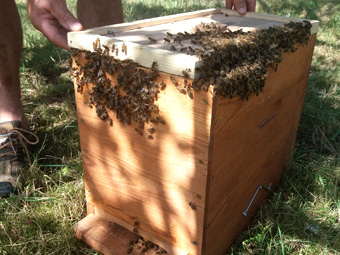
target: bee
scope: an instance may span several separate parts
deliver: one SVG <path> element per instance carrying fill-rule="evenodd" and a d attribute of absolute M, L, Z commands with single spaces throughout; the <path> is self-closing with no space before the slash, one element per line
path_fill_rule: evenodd
<path fill-rule="evenodd" d="M 188 80 L 186 79 L 184 79 L 184 88 L 187 88 L 188 84 Z"/>
<path fill-rule="evenodd" d="M 155 131 L 155 128 L 152 127 L 148 129 L 148 132 L 153 133 L 151 134 L 155 133 L 156 129 Z"/>
<path fill-rule="evenodd" d="M 83 103 L 89 107 L 89 108 L 93 108 L 92 104 L 89 102 L 85 102 Z"/>
<path fill-rule="evenodd" d="M 167 32 L 167 35 L 171 38 L 173 38 L 173 34 L 172 34 L 169 32 Z"/>
<path fill-rule="evenodd" d="M 143 131 L 139 128 L 135 128 L 135 130 L 138 134 L 142 136 L 143 135 Z"/>
<path fill-rule="evenodd" d="M 147 247 L 143 247 L 141 250 L 141 253 L 145 253 L 148 249 Z"/>
<path fill-rule="evenodd" d="M 192 47 L 188 46 L 188 51 L 189 49 L 188 53 L 192 54 L 191 55 L 195 54 L 195 51 Z"/>
<path fill-rule="evenodd" d="M 115 53 L 116 44 L 112 44 L 111 49 L 112 54 L 114 51 Z"/>
<path fill-rule="evenodd" d="M 81 65 L 78 59 L 74 59 L 74 61 L 77 66 L 81 66 Z"/>
<path fill-rule="evenodd" d="M 108 46 L 104 45 L 103 44 L 104 52 L 103 50 L 103 55 L 105 55 L 109 56 L 109 54 L 110 50 Z"/>
<path fill-rule="evenodd" d="M 167 252 L 163 249 L 161 248 L 160 250 L 156 251 L 156 253 L 157 255 L 160 254 L 166 254 Z"/>
<path fill-rule="evenodd" d="M 191 39 L 191 43 L 197 45 L 198 43 L 195 39 Z"/>
<path fill-rule="evenodd" d="M 74 78 L 78 78 L 80 74 L 79 70 L 77 69 L 79 68 L 72 68 L 73 73 L 72 71 L 70 75 Z"/>
<path fill-rule="evenodd" d="M 122 45 L 121 51 L 122 49 L 123 54 L 124 52 L 126 56 L 127 54 L 127 47 L 124 42 Z"/>
<path fill-rule="evenodd" d="M 176 51 L 176 47 L 172 45 L 171 44 L 170 50 L 172 51 Z"/>
<path fill-rule="evenodd" d="M 153 72 L 158 72 L 158 65 L 156 61 L 155 60 L 152 64 L 151 69 Z"/>
<path fill-rule="evenodd" d="M 173 78 L 175 77 L 170 76 L 170 78 L 171 82 L 175 85 L 178 85 L 178 82 Z"/>
<path fill-rule="evenodd" d="M 193 202 L 189 202 L 189 206 L 190 206 L 192 210 L 196 210 L 197 209 L 197 205 Z"/>
<path fill-rule="evenodd" d="M 108 115 L 103 105 L 101 104 L 97 104 L 96 107 L 96 112 L 98 117 L 102 120 L 103 120 L 107 119 Z"/>
<path fill-rule="evenodd" d="M 182 47 L 180 50 L 180 52 L 184 52 L 187 51 L 188 48 L 186 47 Z"/>
<path fill-rule="evenodd" d="M 160 85 L 160 89 L 163 90 L 166 88 L 166 83 L 165 85 L 164 81 L 161 81 L 159 85 Z"/>
<path fill-rule="evenodd" d="M 82 53 L 82 51 L 78 49 L 74 48 L 71 48 L 71 51 L 72 57 L 77 57 L 81 55 Z"/>
<path fill-rule="evenodd" d="M 133 246 L 129 246 L 127 249 L 126 253 L 128 254 L 132 254 L 131 253 L 133 249 Z"/>
<path fill-rule="evenodd" d="M 185 88 L 182 87 L 178 85 L 177 87 L 176 85 L 176 87 L 180 93 L 185 94 L 186 94 L 186 92 Z"/>
<path fill-rule="evenodd" d="M 181 38 L 178 36 L 177 36 L 174 38 L 174 42 L 178 42 L 176 43 L 181 44 Z"/>
<path fill-rule="evenodd" d="M 101 53 L 101 44 L 99 38 L 97 38 L 95 42 L 92 43 L 93 49 L 95 51 Z"/>
<path fill-rule="evenodd" d="M 203 51 L 201 49 L 197 48 L 195 48 L 195 51 L 197 55 L 203 55 Z"/>
<path fill-rule="evenodd" d="M 165 124 L 165 120 L 160 116 L 158 116 L 157 119 L 159 123 L 164 124 Z"/>
<path fill-rule="evenodd" d="M 113 121 L 109 116 L 107 119 L 107 122 L 109 126 L 113 126 Z"/>
<path fill-rule="evenodd" d="M 182 70 L 182 73 L 185 78 L 189 78 L 189 75 L 190 69 L 184 69 L 186 70 Z"/>
<path fill-rule="evenodd" d="M 187 88 L 187 93 L 190 98 L 193 99 L 193 95 L 191 89 L 191 88 L 189 85 Z"/>
<path fill-rule="evenodd" d="M 148 38 L 150 42 L 150 44 L 156 43 L 158 41 L 152 37 L 148 37 Z"/>
<path fill-rule="evenodd" d="M 170 39 L 166 38 L 162 38 L 164 39 L 164 43 L 168 42 L 169 43 L 170 43 Z"/>

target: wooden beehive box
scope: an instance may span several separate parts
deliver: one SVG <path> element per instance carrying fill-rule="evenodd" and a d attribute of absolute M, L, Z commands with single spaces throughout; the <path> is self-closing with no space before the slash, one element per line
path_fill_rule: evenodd
<path fill-rule="evenodd" d="M 201 91 L 191 90 L 192 96 L 179 92 L 172 80 L 182 84 L 199 78 L 200 60 L 188 51 L 180 51 L 184 44 L 169 44 L 164 38 L 173 39 L 166 35 L 187 31 L 200 24 L 222 23 L 232 30 L 242 29 L 246 31 L 259 29 L 301 20 L 253 13 L 241 17 L 233 11 L 213 9 L 97 28 L 68 34 L 70 48 L 93 51 L 93 44 L 97 39 L 110 50 L 108 54 L 120 59 L 131 59 L 148 70 L 157 61 L 159 73 L 155 81 L 166 84 L 166 88 L 158 93 L 155 103 L 165 124 L 146 121 L 141 131 L 136 123 L 127 124 L 119 121 L 113 111 L 107 111 L 106 121 L 100 120 L 98 110 L 88 106 L 93 86 L 87 80 L 79 87 L 80 75 L 75 81 L 76 97 L 86 193 L 88 216 L 75 226 L 78 237 L 96 249 L 106 254 L 126 254 L 129 239 L 138 234 L 164 248 L 171 255 L 224 255 L 239 233 L 248 225 L 268 194 L 267 189 L 274 190 L 287 163 L 292 157 L 295 139 L 304 98 L 318 25 L 318 21 L 312 21 L 311 33 L 307 46 L 297 46 L 296 52 L 283 52 L 283 60 L 274 68 L 268 68 L 263 93 L 251 95 L 245 101 L 238 96 L 231 98 L 213 94 L 213 86 Z M 73 57 L 75 69 L 84 67 L 86 60 L 85 54 L 78 53 Z M 105 74 L 115 87 L 115 75 Z M 183 70 L 190 70 L 190 78 L 183 77 Z M 116 223 L 130 231 L 119 229 L 111 223 Z M 130 254 L 140 254 L 140 250 L 133 249 Z M 176 45 L 176 51 L 170 51 L 171 45 Z M 148 133 L 149 127 L 156 130 Z M 156 254 L 150 250 L 145 254 Z"/>

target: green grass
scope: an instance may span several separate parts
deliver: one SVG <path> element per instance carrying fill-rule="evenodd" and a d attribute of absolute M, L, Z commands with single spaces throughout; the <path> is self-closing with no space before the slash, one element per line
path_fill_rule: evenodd
<path fill-rule="evenodd" d="M 281 15 L 321 20 L 320 30 L 318 34 L 306 96 L 297 137 L 294 158 L 282 178 L 279 188 L 264 204 L 249 227 L 238 238 L 228 254 L 340 254 L 340 64 L 339 48 L 340 44 L 340 5 L 338 0 L 285 0 L 258 0 L 257 11 Z M 28 117 L 30 126 L 40 138 L 41 142 L 31 149 L 33 164 L 29 169 L 25 190 L 19 195 L 0 200 L 0 255 L 27 254 L 95 254 L 96 252 L 74 238 L 70 227 L 86 215 L 85 207 L 82 166 L 73 87 L 67 73 L 70 54 L 55 47 L 30 25 L 25 2 L 16 0 L 21 15 L 24 32 L 24 46 L 22 57 L 21 76 L 24 110 Z M 193 1 L 125 0 L 123 4 L 126 21 L 195 10 L 223 6 L 223 1 L 205 1 L 204 4 Z M 74 13 L 75 7 L 75 0 L 67 1 Z"/>

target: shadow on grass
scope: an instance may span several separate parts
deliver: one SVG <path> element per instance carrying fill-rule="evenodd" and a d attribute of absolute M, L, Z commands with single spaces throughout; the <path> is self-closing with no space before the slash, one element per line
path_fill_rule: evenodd
<path fill-rule="evenodd" d="M 47 83 L 55 83 L 62 74 L 69 71 L 69 67 L 67 64 L 70 58 L 70 53 L 57 47 L 47 41 L 41 46 L 36 46 L 32 48 L 27 49 L 23 49 L 22 54 L 22 58 L 23 66 L 31 71 L 31 72 L 39 74 Z"/>

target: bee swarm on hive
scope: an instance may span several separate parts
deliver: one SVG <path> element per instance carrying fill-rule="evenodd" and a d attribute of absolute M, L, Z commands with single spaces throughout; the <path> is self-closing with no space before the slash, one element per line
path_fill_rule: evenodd
<path fill-rule="evenodd" d="M 197 91 L 202 90 L 207 91 L 210 85 L 214 87 L 213 94 L 231 98 L 238 96 L 245 101 L 253 94 L 259 95 L 265 84 L 267 69 L 272 66 L 276 71 L 282 59 L 282 53 L 287 51 L 294 52 L 298 44 L 307 45 L 310 35 L 311 25 L 309 21 L 291 22 L 282 26 L 273 26 L 266 29 L 245 32 L 241 29 L 232 32 L 227 26 L 214 23 L 202 23 L 196 26 L 193 33 L 179 32 L 175 35 L 168 32 L 164 38 L 164 43 L 171 43 L 170 50 L 197 56 L 203 64 L 195 69 L 200 72 L 200 77 L 194 80 L 192 84 L 185 79 L 184 84 L 180 84 L 171 76 L 171 81 L 181 94 L 186 94 L 193 100 L 192 88 Z M 140 69 L 138 63 L 129 59 L 121 61 L 109 55 L 110 49 L 104 45 L 102 50 L 99 38 L 93 44 L 94 52 L 72 49 L 72 57 L 76 59 L 82 53 L 87 61 L 82 67 L 77 60 L 75 62 L 78 68 L 74 67 L 72 71 L 73 77 L 77 79 L 77 91 L 81 93 L 85 83 L 93 83 L 90 101 L 85 103 L 91 107 L 95 106 L 98 117 L 112 125 L 112 120 L 108 117 L 107 110 L 113 110 L 120 121 L 129 124 L 133 121 L 140 125 L 136 130 L 138 134 L 143 135 L 144 124 L 149 121 L 153 123 L 164 123 L 156 103 L 158 93 L 167 86 L 163 82 L 159 83 L 155 82 L 158 72 L 157 62 L 153 62 L 150 71 Z M 117 73 L 116 85 L 112 86 L 110 80 L 106 77 L 105 73 L 112 75 Z M 190 77 L 190 69 L 182 70 L 182 75 L 186 78 Z M 112 46 L 111 51 L 117 53 L 119 48 Z M 122 52 L 127 52 L 127 46 L 123 43 Z M 156 43 L 156 39 L 149 37 L 150 43 Z M 152 134 L 148 133 L 146 137 L 152 140 Z M 185 42 L 190 42 L 192 46 L 184 46 Z"/>
<path fill-rule="evenodd" d="M 161 254 L 165 251 L 174 255 L 224 255 L 235 239 L 248 225 L 268 194 L 263 189 L 253 200 L 259 186 L 277 188 L 280 177 L 291 157 L 304 99 L 318 26 L 318 22 L 263 14 L 251 13 L 241 17 L 235 11 L 214 9 L 101 27 L 69 34 L 68 41 L 72 51 L 74 85 L 81 142 L 88 216 L 81 222 L 79 229 L 81 239 L 105 255 L 113 247 L 119 247 L 120 254 L 138 254 L 143 251 L 147 254 Z M 117 235 L 125 238 L 123 242 L 110 235 L 95 236 L 96 230 L 107 222 L 112 222 L 125 228 L 127 233 L 116 230 Z M 113 228 L 107 228 L 107 233 L 111 233 Z M 135 239 L 138 234 L 144 239 Z"/>
<path fill-rule="evenodd" d="M 75 59 L 82 54 L 87 62 L 82 67 L 76 59 L 75 63 L 78 66 L 72 69 L 72 75 L 77 81 L 77 91 L 81 94 L 86 83 L 93 84 L 91 91 L 89 92 L 90 96 L 89 102 L 83 102 L 90 107 L 95 106 L 97 115 L 102 120 L 106 120 L 110 126 L 112 122 L 106 110 L 111 110 L 115 112 L 117 119 L 126 124 L 130 124 L 133 121 L 139 124 L 135 131 L 143 136 L 143 131 L 145 122 L 159 123 L 164 124 L 163 118 L 159 115 L 159 111 L 158 107 L 155 103 L 159 91 L 165 89 L 165 84 L 155 82 L 155 79 L 158 75 L 157 63 L 154 62 L 150 71 L 146 71 L 138 67 L 137 63 L 131 60 L 120 60 L 108 55 L 109 51 L 108 47 L 104 45 L 104 52 L 101 48 L 99 39 L 93 43 L 94 52 L 86 51 L 72 50 L 72 55 Z M 116 85 L 112 86 L 111 80 L 107 78 L 106 74 L 112 75 L 116 74 Z M 147 137 L 151 140 L 154 129 L 150 128 Z M 113 52 L 117 49 L 112 49 Z"/>

